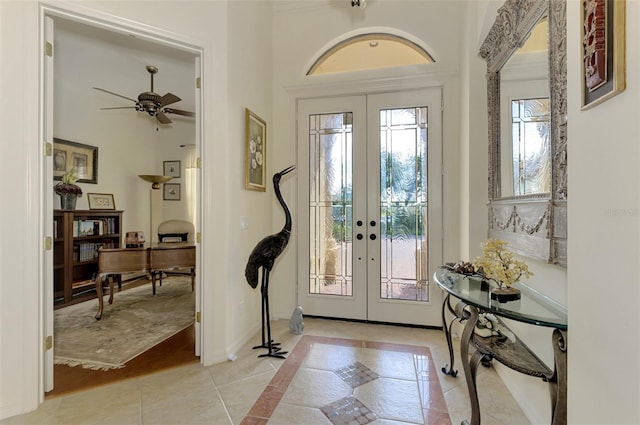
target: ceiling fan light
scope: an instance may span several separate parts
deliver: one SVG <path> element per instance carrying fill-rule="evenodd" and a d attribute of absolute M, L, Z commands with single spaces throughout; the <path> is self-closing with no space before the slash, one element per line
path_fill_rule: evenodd
<path fill-rule="evenodd" d="M 149 116 L 157 118 L 158 122 L 164 124 L 168 124 L 172 122 L 165 114 L 165 112 L 189 117 L 193 117 L 196 115 L 192 112 L 175 109 L 163 108 L 171 104 L 181 101 L 181 98 L 172 93 L 168 93 L 163 96 L 159 95 L 153 91 L 153 75 L 158 72 L 158 68 L 153 66 L 146 66 L 151 78 L 151 91 L 143 92 L 138 95 L 137 100 L 129 98 L 107 90 L 96 87 L 93 88 L 134 102 L 136 111 L 141 112 L 146 112 Z M 104 109 L 121 109 L 119 108 L 101 108 Z"/>

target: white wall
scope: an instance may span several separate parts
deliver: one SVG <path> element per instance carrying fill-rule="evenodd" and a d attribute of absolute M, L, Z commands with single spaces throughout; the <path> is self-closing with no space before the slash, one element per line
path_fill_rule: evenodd
<path fill-rule="evenodd" d="M 273 208 L 272 210 L 273 188 L 271 177 L 277 170 L 278 159 L 274 155 L 274 146 L 281 142 L 274 137 L 271 87 L 272 81 L 272 41 L 271 22 L 272 6 L 270 2 L 250 1 L 242 1 L 229 3 L 228 18 L 229 27 L 228 40 L 229 45 L 228 68 L 229 75 L 228 88 L 230 93 L 228 118 L 230 129 L 228 142 L 230 163 L 229 178 L 233 201 L 225 205 L 230 220 L 219 225 L 229 228 L 229 238 L 226 242 L 230 277 L 227 282 L 228 300 L 227 320 L 228 324 L 228 350 L 233 352 L 259 329 L 261 324 L 261 301 L 260 287 L 253 289 L 249 286 L 244 276 L 245 265 L 255 244 L 264 237 L 277 231 L 272 225 Z M 245 107 L 250 109 L 267 123 L 267 192 L 262 192 L 244 189 L 246 140 L 245 135 Z"/>
<path fill-rule="evenodd" d="M 445 257 L 458 256 L 458 127 L 458 63 L 460 35 L 459 26 L 450 24 L 460 22 L 463 2 L 439 1 L 420 1 L 368 2 L 366 9 L 352 8 L 348 2 L 305 1 L 301 2 L 276 2 L 273 21 L 274 41 L 273 49 L 274 136 L 277 141 L 273 155 L 276 169 L 280 169 L 297 162 L 295 123 L 292 119 L 295 111 L 295 98 L 347 94 L 363 94 L 362 88 L 353 88 L 362 82 L 374 91 L 410 88 L 411 82 L 397 82 L 401 77 L 440 78 L 439 85 L 444 86 L 444 176 L 445 193 L 444 206 L 445 234 L 454 236 L 445 240 Z M 428 51 L 435 57 L 436 63 L 406 68 L 401 71 L 387 69 L 354 73 L 306 77 L 306 72 L 318 56 L 346 35 L 367 28 L 371 30 L 389 28 L 420 40 L 428 46 Z M 289 317 L 296 303 L 297 242 L 294 236 L 272 273 L 278 283 L 274 290 L 272 310 L 277 317 Z M 297 209 L 295 193 L 296 174 L 283 183 L 283 194 L 295 214 Z M 281 211 L 274 215 L 274 228 L 282 225 Z M 280 207 L 274 200 L 274 210 L 279 211 Z M 296 221 L 292 235 L 296 234 Z"/>
<path fill-rule="evenodd" d="M 488 29 L 483 22 L 486 15 L 493 16 L 497 7 L 496 2 L 468 2 L 462 27 L 467 29 L 463 35 L 460 53 L 460 164 L 460 188 L 459 192 L 460 212 L 460 244 L 459 259 L 471 260 L 481 254 L 480 243 L 486 239 L 487 229 L 488 173 L 487 169 L 488 157 L 487 136 L 488 132 L 487 111 L 486 64 L 478 55 L 479 48 Z M 494 6 L 487 11 L 488 4 Z"/>
<path fill-rule="evenodd" d="M 38 385 L 39 356 L 42 345 L 39 329 L 39 270 L 41 259 L 40 251 L 38 199 L 40 195 L 39 172 L 39 161 L 42 154 L 38 131 L 38 57 L 37 53 L 38 33 L 36 3 L 29 4 L 22 2 L 1 2 L 0 10 L 0 92 L 12 102 L 2 102 L 0 109 L 0 141 L 2 172 L 1 187 L 5 193 L 13 193 L 12 208 L 3 208 L 0 223 L 0 320 L 0 415 L 4 417 L 33 409 L 37 406 L 39 396 Z M 34 19 L 22 19 L 27 14 L 33 15 Z M 23 54 L 30 49 L 35 50 L 32 55 Z"/>
<path fill-rule="evenodd" d="M 43 179 L 42 137 L 39 132 L 39 104 L 40 22 L 39 3 L 30 0 L 0 2 L 0 91 L 13 101 L 2 103 L 0 132 L 2 188 L 14 193 L 11 208 L 2 208 L 0 262 L 0 416 L 5 417 L 35 409 L 44 394 L 39 379 L 44 331 L 40 328 L 42 283 L 44 279 L 42 245 L 43 238 L 44 196 L 51 193 L 51 183 Z M 200 250 L 206 261 L 202 266 L 203 333 L 203 363 L 209 364 L 226 358 L 226 347 L 218 342 L 226 340 L 226 285 L 228 281 L 227 244 L 218 241 L 227 241 L 226 212 L 221 206 L 230 203 L 228 186 L 238 182 L 230 182 L 227 173 L 227 98 L 234 95 L 227 92 L 226 44 L 227 40 L 226 2 L 202 2 L 196 1 L 164 2 L 152 8 L 147 2 L 43 2 L 64 12 L 70 10 L 104 22 L 133 27 L 136 31 L 159 34 L 160 39 L 173 39 L 203 49 L 203 86 L 202 93 L 204 109 L 200 131 L 203 135 L 202 199 L 203 205 L 202 229 L 204 237 Z"/>
<path fill-rule="evenodd" d="M 638 116 L 640 105 L 640 62 L 638 55 L 640 44 L 640 1 L 630 0 L 626 2 L 626 91 L 587 111 L 581 111 L 580 1 L 568 1 L 567 21 L 568 118 L 569 186 L 568 221 L 569 225 L 568 243 L 569 363 L 569 422 L 577 424 L 635 424 L 640 423 L 640 295 L 640 175 L 638 169 L 640 157 L 640 130 Z"/>
<path fill-rule="evenodd" d="M 242 301 L 255 305 L 256 293 L 241 288 L 246 285 L 239 275 L 249 250 L 262 235 L 281 226 L 281 216 L 271 194 L 243 193 L 238 161 L 242 159 L 243 108 L 248 105 L 271 124 L 270 174 L 295 161 L 295 146 L 289 130 L 290 104 L 286 86 L 304 83 L 304 70 L 314 53 L 337 36 L 359 26 L 396 26 L 427 40 L 446 66 L 461 71 L 460 89 L 452 82 L 453 102 L 445 100 L 446 116 L 460 127 L 460 152 L 470 173 L 454 170 L 469 198 L 455 193 L 454 211 L 462 199 L 462 230 L 448 256 L 477 255 L 477 243 L 486 236 L 485 204 L 486 200 L 486 139 L 483 67 L 475 55 L 497 10 L 494 0 L 475 2 L 393 2 L 393 8 L 382 2 L 371 2 L 363 17 L 335 8 L 330 17 L 317 10 L 277 13 L 273 21 L 273 111 L 269 112 L 269 94 L 262 92 L 264 67 L 254 65 L 264 54 L 255 40 L 239 43 L 244 28 L 241 13 L 255 11 L 247 20 L 258 26 L 255 35 L 268 35 L 268 25 L 258 22 L 258 13 L 268 13 L 262 2 L 230 5 L 226 2 L 168 1 L 150 9 L 148 2 L 107 1 L 86 3 L 51 3 L 96 15 L 105 12 L 145 28 L 162 28 L 204 47 L 203 64 L 203 181 L 202 196 L 204 207 L 202 252 L 205 259 L 203 297 L 212 314 L 203 314 L 205 363 L 225 359 L 227 348 L 220 340 L 231 346 L 251 331 L 254 312 L 234 321 L 233 309 Z M 568 1 L 569 142 L 569 273 L 533 261 L 535 287 L 569 305 L 569 424 L 640 423 L 640 372 L 639 293 L 640 215 L 640 189 L 637 165 L 640 158 L 638 63 L 640 8 L 637 0 L 627 0 L 627 88 L 624 93 L 591 110 L 580 111 L 579 1 Z M 38 108 L 39 31 L 37 2 L 26 0 L 0 3 L 0 91 L 7 100 L 0 105 L 1 192 L 12 196 L 11 207 L 2 208 L 0 254 L 0 418 L 35 409 L 42 393 L 38 380 L 43 333 L 39 330 L 42 199 L 51 184 L 42 180 Z M 288 271 L 295 269 L 295 244 L 279 262 L 274 299 L 278 314 L 288 317 L 295 302 L 295 279 Z M 505 379 L 512 389 L 522 388 L 526 393 L 516 397 L 528 411 L 549 409 L 543 384 L 525 376 L 523 382 Z M 545 349 L 547 336 L 522 334 L 533 349 Z M 239 232 L 238 217 L 249 217 L 249 231 Z M 284 186 L 284 196 L 293 199 L 295 185 L 289 180 Z M 259 58 L 241 59 L 238 49 L 247 49 Z M 458 22 L 470 23 L 468 35 L 460 34 Z M 250 70 L 229 66 L 231 61 L 252 66 Z M 444 142 L 458 145 L 458 132 Z M 236 72 L 248 72 L 236 77 L 229 75 Z M 465 53 L 458 45 L 469 47 Z"/>
<path fill-rule="evenodd" d="M 640 152 L 638 142 L 640 130 L 634 113 L 639 107 L 638 85 L 639 63 L 636 55 L 639 45 L 638 23 L 640 16 L 640 5 L 637 0 L 627 1 L 626 40 L 626 58 L 627 88 L 623 93 L 588 111 L 581 111 L 581 77 L 580 2 L 569 0 L 567 11 L 568 129 L 569 174 L 569 207 L 568 268 L 566 273 L 561 269 L 541 263 L 528 261 L 535 275 L 531 282 L 536 288 L 569 307 L 568 362 L 568 422 L 572 424 L 635 424 L 640 422 L 640 368 L 637 361 L 640 356 L 638 261 L 640 257 L 640 212 L 640 189 L 637 164 Z M 531 381 L 500 368 L 499 373 L 533 423 L 547 423 L 549 410 L 545 384 Z M 548 332 L 517 327 L 519 335 L 549 363 L 552 358 Z M 478 23 L 486 27 L 480 34 L 480 42 L 486 32 L 496 2 L 488 1 L 484 6 L 488 14 L 478 14 Z"/>
<path fill-rule="evenodd" d="M 478 52 L 497 15 L 497 10 L 504 2 L 492 0 L 478 2 L 469 2 L 468 17 L 470 21 L 468 26 L 469 48 L 462 60 L 469 71 L 465 76 L 469 89 L 467 106 L 469 110 L 468 169 L 468 207 L 462 211 L 469 219 L 463 219 L 463 223 L 468 220 L 468 232 L 462 232 L 462 238 L 468 235 L 468 252 L 462 252 L 462 257 L 472 259 L 480 254 L 480 243 L 487 239 L 487 226 L 486 205 L 488 201 L 487 175 L 488 147 L 487 126 L 486 63 L 479 56 Z M 535 424 L 549 423 L 551 415 L 548 384 L 538 379 L 532 378 L 509 369 L 494 361 L 496 370 L 530 421 Z M 525 258 L 526 263 L 534 274 L 526 283 L 563 305 L 567 305 L 566 285 L 567 275 L 566 269 Z M 551 341 L 552 330 L 510 321 L 509 325 L 518 335 L 549 367 L 553 368 L 553 349 Z"/>

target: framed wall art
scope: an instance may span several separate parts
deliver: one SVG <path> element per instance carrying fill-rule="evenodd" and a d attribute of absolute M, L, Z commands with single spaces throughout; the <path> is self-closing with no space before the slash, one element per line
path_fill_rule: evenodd
<path fill-rule="evenodd" d="M 163 199 L 166 200 L 178 201 L 181 199 L 180 192 L 180 183 L 165 183 L 163 189 Z"/>
<path fill-rule="evenodd" d="M 625 42 L 625 0 L 583 0 L 581 5 L 582 39 L 582 110 L 588 109 L 624 91 L 626 85 Z"/>
<path fill-rule="evenodd" d="M 175 161 L 165 161 L 163 162 L 163 166 L 164 176 L 170 176 L 176 178 L 180 178 L 181 176 L 181 161 L 177 160 L 173 160 Z"/>
<path fill-rule="evenodd" d="M 251 190 L 266 191 L 266 122 L 246 107 L 246 126 L 245 130 L 246 144 L 245 169 L 245 188 Z"/>
<path fill-rule="evenodd" d="M 92 210 L 115 210 L 115 205 L 114 198 L 113 194 L 93 193 L 87 193 L 89 209 Z"/>
<path fill-rule="evenodd" d="M 54 180 L 61 180 L 64 174 L 73 168 L 76 168 L 76 174 L 80 183 L 89 183 L 98 184 L 98 148 L 93 146 L 83 144 L 56 138 L 54 138 L 53 149 L 53 170 Z"/>

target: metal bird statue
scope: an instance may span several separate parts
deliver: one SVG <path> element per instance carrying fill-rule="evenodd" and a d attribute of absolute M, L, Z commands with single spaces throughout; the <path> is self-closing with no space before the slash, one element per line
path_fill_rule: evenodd
<path fill-rule="evenodd" d="M 280 351 L 279 343 L 274 343 L 271 337 L 269 310 L 268 288 L 269 284 L 269 275 L 276 259 L 283 251 L 287 245 L 290 237 L 292 226 L 292 221 L 290 212 L 280 192 L 279 184 L 282 177 L 297 168 L 293 165 L 273 175 L 273 181 L 275 194 L 285 213 L 285 223 L 281 231 L 275 234 L 266 237 L 259 241 L 250 254 L 245 270 L 245 276 L 249 285 L 255 289 L 258 283 L 259 268 L 262 268 L 262 280 L 261 284 L 262 304 L 262 344 L 252 348 L 268 348 L 268 353 L 259 355 L 258 357 L 272 357 L 285 358 L 286 351 Z M 265 335 L 265 326 L 266 328 L 266 338 Z"/>

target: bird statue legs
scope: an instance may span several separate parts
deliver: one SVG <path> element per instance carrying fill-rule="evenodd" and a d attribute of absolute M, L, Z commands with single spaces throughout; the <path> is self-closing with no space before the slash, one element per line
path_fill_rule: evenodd
<path fill-rule="evenodd" d="M 268 291 L 269 279 L 269 270 L 263 267 L 261 288 L 262 304 L 262 344 L 253 347 L 253 349 L 264 348 L 268 349 L 267 353 L 259 355 L 258 357 L 273 357 L 285 359 L 286 351 L 281 351 L 280 344 L 281 343 L 273 342 L 271 334 Z M 265 326 L 266 328 L 266 339 L 265 336 Z"/>
<path fill-rule="evenodd" d="M 255 349 L 264 348 L 270 348 L 266 338 L 266 323 L 268 323 L 268 304 L 265 302 L 268 301 L 268 271 L 263 268 L 261 288 L 261 344 L 255 346 L 251 348 Z M 280 343 L 274 343 L 269 337 L 269 342 L 271 342 L 271 346 L 278 346 Z M 265 299 L 265 292 L 267 297 Z"/>

